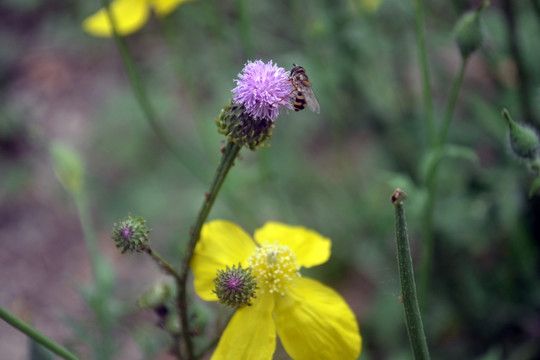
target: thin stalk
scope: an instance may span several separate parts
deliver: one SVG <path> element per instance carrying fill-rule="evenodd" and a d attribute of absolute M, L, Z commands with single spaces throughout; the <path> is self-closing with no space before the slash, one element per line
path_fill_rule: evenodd
<path fill-rule="evenodd" d="M 180 275 L 177 271 L 167 260 L 163 258 L 160 254 L 148 247 L 145 251 L 148 255 L 150 255 L 160 268 L 168 274 L 175 278 L 177 282 L 181 281 L 181 279 Z"/>
<path fill-rule="evenodd" d="M 205 155 L 208 155 L 205 140 L 203 122 L 197 120 L 199 111 L 198 108 L 193 106 L 195 97 L 198 96 L 197 91 L 197 75 L 190 71 L 189 67 L 181 51 L 178 30 L 172 20 L 173 17 L 169 16 L 164 18 L 159 18 L 159 22 L 168 48 L 172 57 L 173 64 L 177 79 L 182 88 L 187 90 L 182 94 L 188 99 L 183 102 L 184 106 L 182 110 L 189 115 L 185 118 L 190 122 L 192 127 L 195 131 L 201 147 L 193 150 L 197 152 L 204 152 Z M 199 176 L 200 180 L 206 180 L 201 176 Z"/>
<path fill-rule="evenodd" d="M 189 359 L 195 358 L 192 340 L 189 327 L 188 316 L 187 290 L 186 287 L 190 264 L 196 244 L 199 239 L 202 227 L 210 212 L 221 187 L 239 152 L 242 147 L 230 141 L 223 152 L 222 158 L 210 187 L 209 192 L 205 194 L 205 198 L 195 223 L 190 232 L 190 238 L 184 255 L 180 278 L 178 282 L 178 305 L 183 337 Z"/>
<path fill-rule="evenodd" d="M 438 171 L 441 157 L 437 157 L 437 159 L 428 173 L 426 178 L 427 196 L 423 217 L 423 250 L 422 265 L 420 275 L 419 297 L 422 305 L 427 301 L 427 296 L 432 268 L 434 251 L 433 225 L 435 208 L 435 203 L 437 192 L 437 183 Z M 441 128 L 436 138 L 435 146 L 431 151 L 436 151 L 441 150 L 445 143 L 448 131 L 454 112 L 466 69 L 467 63 L 467 58 L 462 59 L 459 71 L 454 79 Z"/>
<path fill-rule="evenodd" d="M 528 123 L 534 124 L 533 113 L 530 102 L 531 97 L 530 92 L 531 86 L 530 81 L 531 77 L 528 73 L 526 64 L 520 46 L 520 40 L 518 34 L 518 27 L 519 21 L 517 18 L 516 7 L 519 3 L 514 0 L 503 0 L 502 6 L 508 22 L 508 44 L 517 69 L 519 99 L 523 117 L 526 121 Z"/>
<path fill-rule="evenodd" d="M 142 111 L 144 117 L 158 138 L 165 146 L 182 164 L 185 167 L 194 174 L 199 175 L 197 164 L 189 160 L 195 158 L 189 154 L 182 154 L 182 152 L 170 139 L 166 130 L 158 123 L 156 114 L 152 106 L 148 96 L 141 77 L 137 68 L 133 57 L 129 51 L 124 39 L 117 33 L 115 20 L 110 10 L 108 0 L 100 0 L 106 10 L 112 28 L 115 41 L 125 68 L 136 100 Z"/>
<path fill-rule="evenodd" d="M 438 135 L 437 146 L 439 147 L 443 146 L 446 140 L 448 129 L 451 122 L 457 100 L 464 76 L 467 64 L 468 58 L 462 58 L 459 71 L 453 82 L 450 96 L 445 113 L 443 121 L 442 126 Z"/>
<path fill-rule="evenodd" d="M 83 233 L 83 237 L 85 242 L 90 259 L 90 263 L 95 282 L 100 281 L 98 274 L 97 266 L 99 266 L 99 261 L 100 255 L 98 247 L 95 233 L 91 222 L 87 204 L 84 192 L 78 194 L 74 194 L 74 201 L 76 206 L 77 212 L 78 217 L 80 222 Z"/>
<path fill-rule="evenodd" d="M 438 164 L 437 162 L 427 176 L 427 195 L 422 222 L 423 244 L 422 262 L 421 266 L 419 284 L 419 296 L 421 304 L 424 305 L 427 301 L 427 296 L 433 262 L 434 251 L 433 226 L 437 185 Z"/>
<path fill-rule="evenodd" d="M 111 359 L 114 347 L 113 339 L 110 335 L 114 320 L 107 304 L 110 294 L 111 289 L 110 285 L 103 275 L 104 271 L 104 267 L 109 268 L 109 264 L 99 251 L 96 234 L 92 225 L 86 198 L 84 192 L 74 195 L 74 199 L 85 242 L 89 256 L 90 263 L 93 275 L 93 281 L 96 286 L 94 290 L 92 308 L 98 322 L 100 331 L 97 334 L 99 346 L 94 348 L 97 357 L 101 359 Z"/>
<path fill-rule="evenodd" d="M 427 136 L 431 147 L 435 145 L 435 134 L 433 110 L 433 104 L 431 92 L 431 85 L 428 61 L 425 41 L 424 22 L 424 9 L 423 0 L 415 0 L 415 14 L 416 38 L 418 54 L 422 76 L 422 91 L 424 111 L 425 120 L 425 124 L 427 131 Z"/>
<path fill-rule="evenodd" d="M 57 355 L 64 359 L 71 360 L 79 360 L 79 358 L 68 350 L 51 339 L 41 333 L 0 306 L 0 317 L 9 324 L 17 329 L 32 339 L 48 349 Z"/>
<path fill-rule="evenodd" d="M 426 360 L 430 358 L 426 337 L 424 331 L 421 315 L 416 292 L 416 287 L 408 237 L 408 233 L 403 202 L 406 198 L 406 193 L 397 188 L 391 198 L 395 208 L 396 245 L 397 247 L 397 258 L 405 316 L 406 326 L 411 346 L 415 359 L 420 360 Z"/>

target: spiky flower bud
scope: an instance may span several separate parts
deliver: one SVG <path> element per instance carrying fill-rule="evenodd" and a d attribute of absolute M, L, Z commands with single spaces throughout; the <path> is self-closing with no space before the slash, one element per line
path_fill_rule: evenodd
<path fill-rule="evenodd" d="M 251 300 L 256 297 L 255 294 L 257 287 L 256 277 L 252 275 L 250 267 L 245 269 L 239 264 L 237 269 L 234 264 L 231 270 L 227 265 L 225 270 L 217 270 L 217 276 L 214 280 L 215 288 L 213 291 L 217 296 L 220 303 L 236 308 L 240 308 L 247 305 L 251 305 Z"/>
<path fill-rule="evenodd" d="M 148 237 L 149 231 L 146 226 L 146 221 L 140 217 L 132 218 L 131 215 L 117 223 L 115 223 L 113 229 L 112 238 L 115 242 L 117 248 L 121 248 L 124 254 L 127 250 L 141 252 L 145 251 L 148 247 Z"/>
<path fill-rule="evenodd" d="M 463 57 L 466 58 L 481 46 L 483 42 L 483 35 L 480 22 L 480 15 L 483 9 L 489 5 L 489 1 L 484 1 L 482 5 L 475 11 L 471 11 L 464 14 L 458 21 L 454 29 L 455 37 L 458 46 Z"/>
<path fill-rule="evenodd" d="M 507 121 L 509 128 L 509 140 L 512 151 L 518 157 L 524 160 L 532 160 L 537 157 L 540 147 L 540 143 L 538 135 L 534 129 L 525 125 L 514 122 L 509 113 L 505 108 L 502 113 Z"/>
<path fill-rule="evenodd" d="M 240 146 L 244 146 L 254 151 L 262 146 L 266 146 L 268 142 L 271 138 L 274 127 L 274 122 L 267 118 L 256 119 L 251 115 L 247 111 L 243 104 L 236 104 L 232 103 L 229 105 L 225 105 L 216 121 L 218 128 L 218 132 L 227 136 L 228 141 L 233 142 Z"/>

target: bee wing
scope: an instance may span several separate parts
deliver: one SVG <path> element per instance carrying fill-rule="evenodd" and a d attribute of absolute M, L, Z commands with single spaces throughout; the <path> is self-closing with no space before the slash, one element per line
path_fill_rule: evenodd
<path fill-rule="evenodd" d="M 311 87 L 305 87 L 303 90 L 307 105 L 310 110 L 318 114 L 320 113 L 320 106 L 318 101 Z"/>

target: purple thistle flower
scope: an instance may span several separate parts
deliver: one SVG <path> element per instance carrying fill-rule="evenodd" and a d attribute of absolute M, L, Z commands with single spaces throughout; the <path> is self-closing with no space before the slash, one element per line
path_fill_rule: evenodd
<path fill-rule="evenodd" d="M 133 234 L 133 231 L 128 225 L 120 230 L 120 234 L 123 239 L 128 240 L 130 239 Z"/>
<path fill-rule="evenodd" d="M 239 75 L 236 81 L 237 85 L 232 91 L 234 94 L 233 102 L 237 104 L 242 104 L 250 115 L 256 120 L 265 119 L 275 120 L 279 114 L 280 107 L 292 109 L 291 100 L 294 97 L 293 92 L 294 88 L 291 83 L 288 72 L 270 61 L 266 65 L 261 59 L 253 62 L 248 61 Z"/>

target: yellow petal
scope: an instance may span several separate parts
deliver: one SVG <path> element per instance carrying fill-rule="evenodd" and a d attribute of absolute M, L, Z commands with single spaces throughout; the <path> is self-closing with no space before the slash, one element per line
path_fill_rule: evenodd
<path fill-rule="evenodd" d="M 360 0 L 360 3 L 363 8 L 367 11 L 371 13 L 375 12 L 379 7 L 382 1 L 383 0 Z"/>
<path fill-rule="evenodd" d="M 271 360 L 275 349 L 276 334 L 274 321 L 272 317 L 272 312 L 274 304 L 273 296 L 270 295 L 262 296 L 256 299 L 252 305 L 237 310 L 225 330 L 211 359 L 214 360 L 247 359 L 252 360 Z"/>
<path fill-rule="evenodd" d="M 300 226 L 290 226 L 285 224 L 274 222 L 268 222 L 261 228 L 256 231 L 254 236 L 256 241 L 261 245 L 266 242 L 273 243 L 276 241 L 281 245 L 287 245 L 297 257 L 296 260 L 298 265 L 307 268 L 324 263 L 329 259 L 331 243 L 330 239 L 326 238 L 314 231 Z"/>
<path fill-rule="evenodd" d="M 110 3 L 110 9 L 115 21 L 116 30 L 119 35 L 128 35 L 140 29 L 146 22 L 149 16 L 149 9 L 146 0 L 116 0 Z M 102 9 L 84 20 L 82 26 L 85 31 L 92 35 L 102 37 L 113 37 L 112 27 L 106 9 Z"/>
<path fill-rule="evenodd" d="M 278 334 L 285 349 L 290 356 L 296 360 L 335 359 L 357 359 L 361 350 L 361 339 L 355 316 L 341 296 L 333 290 L 317 281 L 307 278 L 300 278 L 295 281 L 295 286 L 290 288 L 288 293 L 284 296 L 276 299 L 276 304 L 274 316 Z"/>
<path fill-rule="evenodd" d="M 150 3 L 153 8 L 156 15 L 156 16 L 160 17 L 164 17 L 171 13 L 173 11 L 179 6 L 183 3 L 190 1 L 194 1 L 192 0 L 150 0 Z"/>
<path fill-rule="evenodd" d="M 202 229 L 200 239 L 196 245 L 194 255 L 192 259 L 191 264 L 194 276 L 194 285 L 196 293 L 203 299 L 209 301 L 217 301 L 217 296 L 211 292 L 214 287 L 213 279 L 216 277 L 217 270 L 224 270 L 227 266 L 231 267 L 240 263 L 244 267 L 248 267 L 247 260 L 255 246 L 249 235 L 234 223 L 220 220 L 216 220 L 205 224 Z"/>

